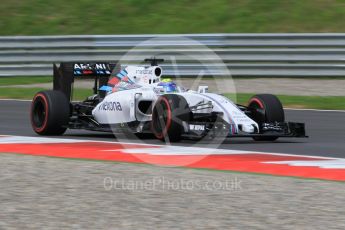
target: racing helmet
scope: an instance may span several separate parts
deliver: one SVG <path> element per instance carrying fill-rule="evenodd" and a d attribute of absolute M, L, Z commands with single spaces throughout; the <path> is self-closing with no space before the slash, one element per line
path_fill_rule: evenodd
<path fill-rule="evenodd" d="M 164 79 L 162 82 L 158 83 L 158 86 L 162 87 L 164 90 L 164 92 L 169 93 L 177 92 L 178 91 L 176 83 L 173 82 L 169 79 Z"/>

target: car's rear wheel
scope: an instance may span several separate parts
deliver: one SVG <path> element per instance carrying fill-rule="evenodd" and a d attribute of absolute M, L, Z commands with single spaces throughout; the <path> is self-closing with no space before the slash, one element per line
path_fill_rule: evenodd
<path fill-rule="evenodd" d="M 178 95 L 172 94 L 168 94 L 162 96 L 158 98 L 153 109 L 152 116 L 152 131 L 156 138 L 165 141 L 176 142 L 181 140 L 184 130 L 183 126 L 183 122 L 189 122 L 191 113 L 188 104 L 184 98 Z"/>
<path fill-rule="evenodd" d="M 262 114 L 262 116 L 255 116 L 254 119 L 257 123 L 265 123 L 280 122 L 284 122 L 285 118 L 284 112 L 282 104 L 279 99 L 275 96 L 270 94 L 260 94 L 253 96 L 249 101 L 248 108 L 256 109 L 261 110 Z M 278 139 L 278 137 L 270 136 L 263 136 L 261 137 L 253 137 L 254 140 L 259 141 L 273 141 L 277 139 Z"/>
<path fill-rule="evenodd" d="M 31 124 L 33 129 L 37 134 L 44 135 L 62 135 L 66 131 L 69 119 L 70 110 L 70 106 L 69 102 L 64 94 L 59 91 L 49 90 L 47 91 L 42 91 L 36 94 L 33 99 L 31 106 Z"/>

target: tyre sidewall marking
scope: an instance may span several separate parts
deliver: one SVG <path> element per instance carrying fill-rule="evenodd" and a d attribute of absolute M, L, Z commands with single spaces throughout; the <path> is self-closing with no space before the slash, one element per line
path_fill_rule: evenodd
<path fill-rule="evenodd" d="M 48 121 L 48 115 L 49 111 L 48 107 L 48 103 L 47 99 L 44 94 L 40 93 L 39 93 L 34 97 L 33 102 L 31 108 L 31 121 L 36 132 L 41 132 L 46 128 Z M 33 120 L 33 107 L 35 103 L 35 102 L 38 98 L 44 102 L 45 109 L 45 115 L 46 113 L 43 124 L 41 127 L 36 127 Z"/>
<path fill-rule="evenodd" d="M 157 102 L 157 106 L 163 100 L 167 107 L 167 119 L 166 124 L 164 128 L 161 133 L 159 133 L 153 128 L 154 135 L 159 139 L 165 138 L 163 137 L 166 136 L 171 125 L 171 120 L 172 116 L 171 107 L 169 102 L 167 98 L 163 97 L 161 97 Z M 153 127 L 153 123 L 152 121 L 152 125 Z"/>
<path fill-rule="evenodd" d="M 257 98 L 251 98 L 249 102 L 249 105 L 254 102 L 255 103 L 257 103 L 261 109 L 265 109 L 264 103 L 259 99 Z"/>

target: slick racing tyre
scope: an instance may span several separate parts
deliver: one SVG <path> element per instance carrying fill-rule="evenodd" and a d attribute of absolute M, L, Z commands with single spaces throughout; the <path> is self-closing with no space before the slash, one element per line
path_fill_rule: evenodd
<path fill-rule="evenodd" d="M 181 140 L 181 136 L 184 131 L 183 122 L 187 122 L 190 120 L 191 112 L 188 105 L 187 101 L 181 96 L 173 94 L 168 94 L 159 97 L 154 106 L 152 114 L 152 131 L 156 138 L 163 141 L 172 142 L 176 142 Z"/>
<path fill-rule="evenodd" d="M 31 106 L 31 124 L 33 129 L 37 134 L 44 135 L 62 135 L 66 130 L 67 125 L 69 120 L 70 108 L 69 102 L 65 95 L 59 91 L 49 90 L 38 92 L 34 97 Z"/>
<path fill-rule="evenodd" d="M 283 107 L 280 101 L 276 96 L 269 94 L 259 94 L 252 97 L 249 102 L 248 107 L 251 108 L 255 109 L 259 109 L 263 111 L 263 116 L 257 116 L 253 119 L 259 124 L 262 123 L 283 122 L 284 122 L 285 119 Z M 254 140 L 259 141 L 273 141 L 279 138 L 277 137 L 267 137 L 261 136 L 263 137 L 253 137 Z"/>

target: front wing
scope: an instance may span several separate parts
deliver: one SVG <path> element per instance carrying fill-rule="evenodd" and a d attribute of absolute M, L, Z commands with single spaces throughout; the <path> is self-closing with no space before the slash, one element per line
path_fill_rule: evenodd
<path fill-rule="evenodd" d="M 305 127 L 305 123 L 289 122 L 285 122 L 265 123 L 259 124 L 260 131 L 256 133 L 251 134 L 243 132 L 235 133 L 231 132 L 232 128 L 230 124 L 226 124 L 223 122 L 218 122 L 211 124 L 199 122 L 192 122 L 187 124 L 186 134 L 187 136 L 202 137 L 207 135 L 211 136 L 234 137 L 264 137 L 262 136 L 271 137 L 292 137 L 301 138 L 306 137 Z"/>

